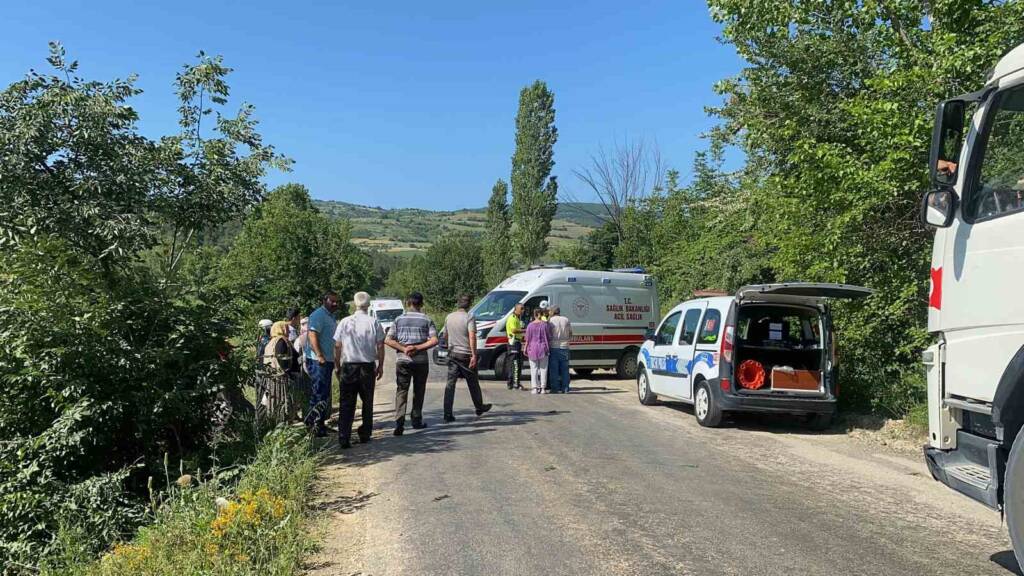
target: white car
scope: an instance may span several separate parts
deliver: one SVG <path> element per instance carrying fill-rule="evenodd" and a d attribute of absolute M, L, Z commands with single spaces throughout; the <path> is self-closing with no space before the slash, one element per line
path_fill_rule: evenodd
<path fill-rule="evenodd" d="M 380 322 L 385 331 L 389 330 L 397 317 L 404 313 L 404 307 L 402 301 L 397 299 L 375 299 L 370 302 L 369 314 Z"/>
<path fill-rule="evenodd" d="M 833 298 L 859 298 L 872 294 L 870 289 L 840 284 L 786 283 L 748 286 L 740 289 L 735 296 L 717 296 L 686 301 L 673 308 L 644 343 L 638 355 L 639 372 L 637 380 L 639 401 L 646 405 L 654 404 L 659 396 L 694 404 L 694 415 L 701 426 L 718 426 L 726 412 L 761 412 L 790 413 L 806 416 L 814 427 L 827 428 L 835 411 L 838 389 L 836 382 L 835 347 L 828 301 Z"/>

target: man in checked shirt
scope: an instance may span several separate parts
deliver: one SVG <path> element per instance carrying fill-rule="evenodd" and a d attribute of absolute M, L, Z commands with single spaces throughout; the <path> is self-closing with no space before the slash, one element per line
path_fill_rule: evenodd
<path fill-rule="evenodd" d="M 422 410 L 429 367 L 428 350 L 438 344 L 437 330 L 432 320 L 421 311 L 423 306 L 423 295 L 418 292 L 413 292 L 406 299 L 406 312 L 397 318 L 388 333 L 385 344 L 397 351 L 396 374 L 397 388 L 395 414 L 396 421 L 394 436 L 402 436 L 404 429 L 410 383 L 413 389 L 412 409 L 410 415 L 413 429 L 424 429 L 427 425 L 422 418 Z"/>

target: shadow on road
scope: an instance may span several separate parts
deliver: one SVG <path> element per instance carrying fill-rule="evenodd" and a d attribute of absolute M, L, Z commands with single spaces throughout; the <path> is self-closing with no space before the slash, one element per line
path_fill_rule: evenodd
<path fill-rule="evenodd" d="M 825 430 L 820 431 L 809 428 L 803 421 L 804 417 L 799 415 L 727 413 L 720 427 L 725 428 L 733 428 L 746 431 L 757 431 L 781 434 L 821 435 L 843 435 L 847 433 L 843 424 L 837 423 Z M 659 404 L 693 417 L 693 406 L 685 403 L 661 400 Z"/>
<path fill-rule="evenodd" d="M 360 467 L 388 461 L 403 456 L 439 453 L 454 449 L 458 438 L 487 433 L 503 428 L 528 424 L 546 418 L 571 413 L 567 410 L 548 410 L 502 411 L 498 405 L 495 410 L 479 419 L 469 410 L 458 410 L 455 415 L 458 421 L 445 425 L 438 419 L 428 419 L 429 426 L 421 430 L 414 430 L 407 426 L 405 435 L 398 437 L 392 435 L 393 423 L 389 421 L 377 421 L 374 426 L 375 434 L 370 444 L 355 444 L 351 450 L 339 451 L 335 439 L 324 445 L 325 451 L 324 463 L 328 466 L 343 464 Z"/>
<path fill-rule="evenodd" d="M 990 560 L 1008 571 L 1012 574 L 1019 576 L 1023 574 L 1019 566 L 1012 550 L 1008 550 L 994 554 L 990 557 Z"/>

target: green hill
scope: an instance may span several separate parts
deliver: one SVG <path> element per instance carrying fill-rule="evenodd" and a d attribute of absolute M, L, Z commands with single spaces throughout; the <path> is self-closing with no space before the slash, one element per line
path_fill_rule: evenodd
<path fill-rule="evenodd" d="M 343 202 L 314 200 L 315 205 L 327 215 L 350 220 L 353 226 L 353 236 L 356 244 L 395 253 L 425 250 L 433 240 L 446 231 L 463 231 L 471 233 L 484 233 L 486 226 L 485 208 L 453 211 L 436 211 L 406 208 L 392 209 L 365 206 Z M 548 240 L 554 246 L 580 238 L 600 224 L 600 220 L 587 212 L 599 213 L 600 205 L 586 204 L 560 204 Z"/>

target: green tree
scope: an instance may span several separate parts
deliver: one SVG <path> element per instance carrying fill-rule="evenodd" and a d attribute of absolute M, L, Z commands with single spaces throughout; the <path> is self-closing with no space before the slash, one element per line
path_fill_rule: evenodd
<path fill-rule="evenodd" d="M 923 399 L 923 384 L 916 371 L 918 350 L 925 344 L 926 299 L 930 236 L 915 220 L 917 201 L 927 185 L 927 154 L 935 101 L 981 86 L 992 63 L 1024 37 L 1024 4 L 1017 2 L 808 2 L 770 3 L 747 0 L 709 0 L 712 16 L 723 25 L 723 36 L 748 63 L 739 75 L 716 85 L 725 102 L 715 111 L 723 122 L 713 133 L 714 138 L 741 148 L 746 157 L 739 200 L 757 217 L 758 242 L 772 249 L 771 264 L 779 278 L 864 284 L 879 291 L 867 304 L 837 306 L 837 321 L 844 360 L 843 388 L 845 401 L 901 413 L 910 402 Z"/>
<path fill-rule="evenodd" d="M 464 232 L 448 232 L 439 237 L 427 250 L 424 257 L 425 273 L 423 286 L 421 290 L 428 302 L 434 309 L 447 310 L 454 308 L 459 295 L 465 293 L 478 296 L 486 290 L 483 279 L 482 244 L 478 237 Z"/>
<path fill-rule="evenodd" d="M 372 273 L 369 257 L 351 242 L 351 230 L 348 221 L 328 218 L 314 206 L 306 187 L 296 184 L 287 184 L 274 189 L 267 198 L 245 221 L 242 229 L 223 262 L 219 283 L 244 303 L 249 327 L 260 318 L 281 319 L 286 308 L 298 305 L 306 315 L 318 306 L 325 289 L 333 289 L 344 299 L 351 298 L 355 291 L 368 289 Z"/>
<path fill-rule="evenodd" d="M 512 215 L 513 229 L 512 244 L 524 264 L 536 263 L 547 251 L 547 239 L 557 207 L 558 186 L 555 177 L 550 175 L 554 165 L 553 150 L 558 136 L 555 124 L 554 96 L 543 81 L 538 80 L 521 90 L 518 112 L 516 118 L 516 147 L 512 159 L 511 183 L 512 193 Z"/>
<path fill-rule="evenodd" d="M 483 265 L 485 282 L 487 286 L 495 286 L 505 278 L 512 264 L 513 251 L 509 247 L 510 235 L 510 225 L 507 184 L 500 178 L 494 185 L 488 204 L 486 223 L 483 245 Z"/>
<path fill-rule="evenodd" d="M 180 273 L 178 266 L 196 247 L 196 233 L 240 217 L 264 193 L 260 180 L 268 166 L 286 167 L 287 161 L 262 144 L 248 107 L 233 119 L 222 113 L 228 69 L 203 55 L 177 78 L 182 134 L 153 141 L 138 133 L 136 112 L 126 102 L 140 93 L 131 79 L 104 83 L 82 79 L 60 45 L 51 45 L 52 74 L 32 73 L 0 92 L 0 339 L 0 376 L 5 396 L 0 408 L 0 565 L 31 569 L 71 537 L 80 550 L 95 553 L 132 530 L 144 515 L 148 478 L 165 478 L 162 465 L 210 466 L 208 441 L 218 421 L 215 397 L 241 382 L 240 364 L 226 345 L 234 312 L 214 288 Z M 200 134 L 199 121 L 216 110 L 219 120 Z M 217 95 L 211 104 L 194 105 L 198 93 Z M 152 255 L 161 255 L 159 264 L 151 267 Z"/>

